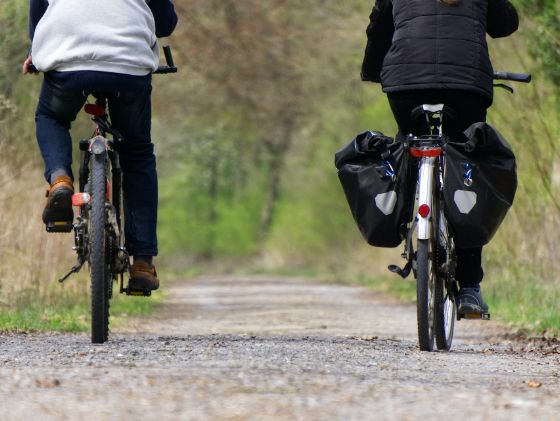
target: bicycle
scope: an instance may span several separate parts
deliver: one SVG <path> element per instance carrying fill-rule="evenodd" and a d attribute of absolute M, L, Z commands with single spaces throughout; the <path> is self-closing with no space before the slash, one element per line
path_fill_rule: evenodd
<path fill-rule="evenodd" d="M 412 111 L 412 119 L 424 118 L 428 124 L 431 134 L 423 136 L 408 135 L 406 141 L 409 155 L 418 161 L 417 189 L 415 206 L 416 214 L 408 230 L 403 257 L 408 261 L 404 268 L 393 265 L 389 266 L 390 271 L 406 278 L 412 270 L 417 284 L 417 315 L 419 348 L 423 351 L 434 351 L 434 343 L 439 350 L 451 350 L 454 331 L 455 320 L 468 319 L 490 319 L 490 314 L 458 314 L 456 300 L 459 288 L 454 274 L 457 266 L 453 233 L 447 223 L 445 215 L 445 204 L 443 195 L 445 160 L 445 144 L 447 139 L 443 132 L 443 123 L 446 118 L 453 118 L 455 111 L 443 104 L 423 104 Z M 502 72 L 495 72 L 493 79 L 527 83 L 531 81 L 531 75 Z M 472 168 L 465 168 L 465 183 L 472 182 Z M 470 141 L 465 144 L 465 150 L 472 151 L 476 145 Z M 513 92 L 512 88 L 503 84 L 493 85 Z M 414 248 L 414 237 L 416 237 L 416 252 Z"/>
<path fill-rule="evenodd" d="M 109 330 L 109 302 L 112 297 L 114 282 L 119 283 L 119 292 L 131 296 L 151 296 L 151 291 L 133 290 L 124 285 L 124 274 L 130 270 L 129 256 L 124 246 L 123 214 L 122 171 L 116 146 L 125 140 L 121 134 L 111 126 L 107 112 L 107 94 L 100 92 L 89 92 L 95 99 L 95 103 L 84 105 L 84 111 L 91 115 L 96 127 L 92 138 L 80 140 L 79 192 L 73 195 L 71 204 L 79 210 L 76 223 L 49 223 L 46 228 L 48 232 L 74 232 L 74 250 L 77 254 L 77 264 L 58 282 L 63 283 L 73 274 L 79 272 L 85 263 L 89 263 L 91 286 L 91 343 L 103 343 L 108 340 Z M 165 74 L 177 72 L 169 45 L 163 47 L 166 65 L 158 68 L 153 74 Z"/>

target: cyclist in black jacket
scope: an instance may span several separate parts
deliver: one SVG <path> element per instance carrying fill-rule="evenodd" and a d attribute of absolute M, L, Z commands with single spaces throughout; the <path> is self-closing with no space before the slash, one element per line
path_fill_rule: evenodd
<path fill-rule="evenodd" d="M 410 115 L 412 110 L 419 105 L 427 103 L 443 103 L 454 109 L 459 116 L 455 121 L 446 121 L 445 131 L 448 136 L 460 138 L 463 131 L 475 122 L 486 121 L 487 109 L 493 102 L 493 70 L 489 56 L 486 34 L 494 38 L 504 37 L 512 34 L 518 29 L 519 19 L 514 6 L 507 0 L 377 0 L 372 12 L 367 30 L 368 40 L 361 74 L 363 80 L 381 83 L 401 132 L 420 134 L 427 129 L 423 125 L 412 120 Z M 459 313 L 485 313 L 489 310 L 480 293 L 480 283 L 483 277 L 482 262 L 482 247 L 469 249 L 457 248 L 457 264 L 456 277 L 459 283 L 458 309 Z"/>

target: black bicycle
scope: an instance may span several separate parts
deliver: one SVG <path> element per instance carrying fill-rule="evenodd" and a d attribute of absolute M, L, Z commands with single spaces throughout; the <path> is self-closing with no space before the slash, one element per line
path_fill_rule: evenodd
<path fill-rule="evenodd" d="M 412 110 L 412 119 L 425 119 L 431 131 L 430 135 L 420 136 L 409 135 L 407 139 L 408 151 L 418 165 L 417 192 L 415 208 L 417 215 L 409 229 L 403 257 L 407 260 L 407 265 L 402 269 L 394 265 L 388 267 L 391 271 L 405 277 L 413 270 L 417 285 L 417 317 L 419 346 L 422 351 L 432 351 L 435 344 L 439 350 L 450 350 L 453 339 L 455 320 L 468 319 L 490 319 L 490 314 L 458 314 L 456 300 L 458 284 L 455 278 L 456 258 L 454 238 L 445 216 L 444 186 L 445 154 L 445 143 L 447 139 L 442 130 L 444 119 L 453 117 L 455 111 L 443 104 L 425 104 Z M 530 75 L 501 72 L 496 72 L 493 79 L 528 83 L 532 80 Z M 465 167 L 465 184 L 472 182 L 472 168 Z M 514 93 L 512 88 L 502 83 L 494 85 Z M 466 149 L 475 147 L 467 142 Z"/>
<path fill-rule="evenodd" d="M 120 284 L 120 293 L 133 296 L 150 296 L 151 291 L 133 290 L 124 284 L 125 273 L 130 270 L 130 259 L 125 247 L 123 212 L 122 173 L 117 145 L 126 139 L 111 125 L 107 111 L 107 94 L 99 92 L 89 92 L 95 99 L 95 104 L 85 104 L 84 111 L 91 115 L 96 126 L 94 136 L 90 139 L 80 140 L 79 192 L 73 195 L 72 204 L 79 209 L 76 221 L 70 226 L 54 225 L 46 227 L 49 232 L 69 232 L 73 230 L 75 244 L 73 248 L 77 254 L 77 263 L 59 282 L 63 282 L 73 274 L 79 272 L 85 263 L 89 263 L 91 283 L 91 337 L 93 343 L 103 343 L 108 340 L 109 328 L 109 310 L 115 282 Z M 177 73 L 177 68 L 173 61 L 170 46 L 163 47 L 167 65 L 159 67 L 154 73 L 159 74 Z"/>

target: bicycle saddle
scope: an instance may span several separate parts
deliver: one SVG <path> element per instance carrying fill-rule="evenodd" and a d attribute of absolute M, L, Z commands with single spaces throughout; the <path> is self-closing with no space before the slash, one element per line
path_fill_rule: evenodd
<path fill-rule="evenodd" d="M 411 113 L 411 118 L 416 121 L 425 121 L 426 116 L 430 117 L 430 116 L 440 113 L 453 120 L 457 120 L 457 114 L 455 110 L 450 107 L 443 104 L 423 104 L 413 109 Z"/>

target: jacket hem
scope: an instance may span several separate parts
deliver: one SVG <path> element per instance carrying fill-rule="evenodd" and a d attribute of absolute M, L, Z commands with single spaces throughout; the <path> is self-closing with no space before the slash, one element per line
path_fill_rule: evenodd
<path fill-rule="evenodd" d="M 80 71 L 95 71 L 115 73 L 137 76 L 146 76 L 156 70 L 152 68 L 140 67 L 99 61 L 95 61 L 79 61 L 60 64 L 54 66 L 48 70 L 53 70 L 61 72 Z"/>
<path fill-rule="evenodd" d="M 408 85 L 391 86 L 389 87 L 383 86 L 383 92 L 388 93 L 409 91 L 426 90 L 457 90 L 471 92 L 480 94 L 485 97 L 488 101 L 488 107 L 493 103 L 493 92 L 491 93 L 483 89 L 479 88 L 474 85 L 464 84 L 445 84 L 445 86 L 434 84 L 410 84 Z"/>

